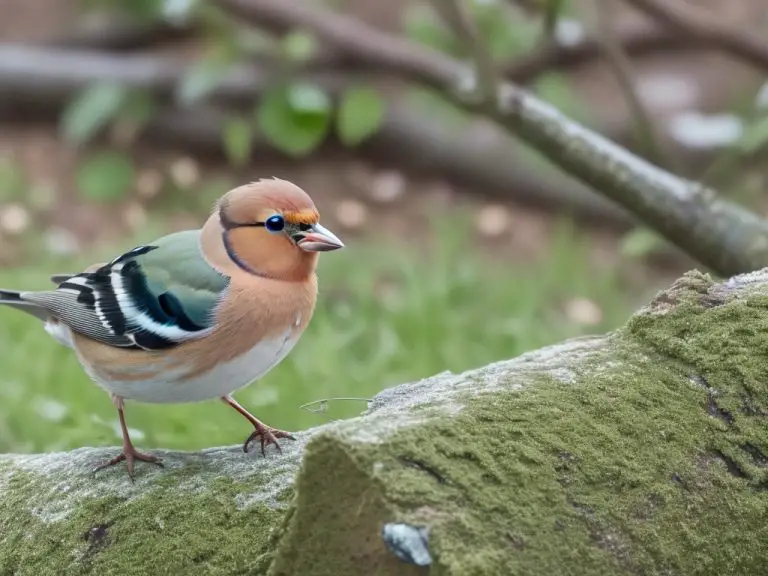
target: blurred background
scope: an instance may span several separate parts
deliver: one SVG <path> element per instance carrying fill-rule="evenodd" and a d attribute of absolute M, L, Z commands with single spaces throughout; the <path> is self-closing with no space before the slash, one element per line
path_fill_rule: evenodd
<path fill-rule="evenodd" d="M 240 392 L 236 398 L 269 425 L 293 431 L 361 412 L 370 396 L 386 387 L 446 371 L 462 371 L 581 334 L 605 332 L 622 324 L 635 308 L 674 277 L 697 265 L 593 191 L 552 168 L 547 161 L 492 125 L 459 112 L 439 94 L 369 70 L 352 55 L 333 52 L 305 31 L 232 15 L 216 3 L 187 0 L 0 0 L 0 287 L 19 289 L 45 289 L 52 273 L 72 272 L 169 231 L 200 227 L 219 194 L 242 182 L 274 176 L 293 180 L 312 194 L 325 222 L 348 247 L 320 258 L 320 297 L 314 320 L 292 355 L 257 384 Z M 768 85 L 764 85 L 766 68 L 726 55 L 699 37 L 683 34 L 617 0 L 473 0 L 466 3 L 505 74 L 577 120 L 669 170 L 714 185 L 728 197 L 765 213 L 765 146 L 768 141 Z M 52 341 L 33 318 L 0 308 L 0 451 L 27 452 L 119 443 L 117 416 L 107 395 L 88 380 L 71 352 Z M 160 406 L 129 404 L 126 414 L 137 447 L 187 449 L 240 442 L 250 431 L 245 421 L 217 401 L 194 405 Z M 334 0 L 326 5 L 385 31 L 460 57 L 458 44 L 427 3 L 416 0 Z M 768 7 L 759 0 L 674 1 L 695 7 L 736 29 L 766 30 Z"/>

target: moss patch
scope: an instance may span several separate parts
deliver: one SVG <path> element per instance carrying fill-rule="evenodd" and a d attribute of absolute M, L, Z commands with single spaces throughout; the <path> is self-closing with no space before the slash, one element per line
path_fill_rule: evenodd
<path fill-rule="evenodd" d="M 302 574 L 344 576 L 356 574 L 458 576 L 493 574 L 536 576 L 642 574 L 735 575 L 761 573 L 766 561 L 768 464 L 768 298 L 755 287 L 729 291 L 702 274 L 691 273 L 664 292 L 618 332 L 578 349 L 566 346 L 554 361 L 555 349 L 508 366 L 500 365 L 460 377 L 437 379 L 412 385 L 412 390 L 429 386 L 430 409 L 398 408 L 330 427 L 309 440 L 288 514 L 262 503 L 241 509 L 237 495 L 258 493 L 265 479 L 218 479 L 208 468 L 198 490 L 188 479 L 204 475 L 201 463 L 166 472 L 143 493 L 81 496 L 73 513 L 58 522 L 42 513 L 56 496 L 50 478 L 0 466 L 0 573 L 133 574 Z M 405 522 L 428 527 L 433 566 L 428 569 L 402 564 L 384 545 L 380 533 L 385 522 Z M 283 502 L 292 495 L 286 491 L 269 502 Z"/>
<path fill-rule="evenodd" d="M 150 486 L 145 495 L 129 497 L 112 496 L 84 498 L 76 502 L 74 511 L 64 519 L 57 521 L 44 520 L 35 512 L 46 504 L 40 497 L 50 489 L 51 479 L 24 472 L 10 472 L 0 504 L 0 574 L 119 574 L 123 575 L 170 574 L 264 574 L 270 561 L 271 529 L 278 524 L 285 511 L 258 504 L 240 510 L 236 504 L 237 494 L 253 492 L 254 485 L 221 477 L 211 482 L 202 490 L 178 490 L 179 474 L 189 475 L 183 469 L 172 471 Z"/>
<path fill-rule="evenodd" d="M 278 554 L 269 572 L 269 576 L 289 576 L 301 574 L 316 576 L 357 576 L 362 573 L 376 575 L 408 576 L 423 573 L 401 563 L 387 551 L 380 537 L 381 526 L 390 516 L 388 505 L 382 500 L 382 490 L 376 481 L 372 483 L 365 467 L 331 435 L 323 435 L 310 442 L 304 458 L 303 468 L 307 470 L 326 470 L 323 474 L 300 474 L 293 510 L 285 523 L 286 531 Z"/>
<path fill-rule="evenodd" d="M 758 492 L 768 490 L 768 296 L 757 287 L 729 294 L 704 275 L 694 272 L 686 275 L 676 286 L 687 288 L 676 293 L 677 305 L 661 316 L 650 314 L 637 315 L 628 323 L 627 332 L 652 347 L 659 356 L 673 359 L 686 367 L 690 381 L 705 391 L 706 395 L 700 406 L 710 417 L 706 440 L 707 459 L 720 459 L 728 468 L 732 476 Z"/>
<path fill-rule="evenodd" d="M 467 575 L 482 574 L 535 575 L 687 574 L 688 575 L 759 574 L 765 566 L 768 362 L 761 356 L 768 349 L 768 300 L 759 294 L 743 298 L 722 297 L 709 291 L 713 285 L 706 275 L 690 274 L 607 340 L 603 352 L 573 366 L 574 382 L 564 383 L 543 373 L 510 373 L 502 391 L 461 399 L 466 407 L 457 416 L 427 419 L 376 444 L 345 439 L 343 435 L 314 438 L 299 478 L 299 493 L 273 574 L 359 574 L 361 564 L 370 574 L 427 574 L 426 568 L 359 563 L 356 572 L 350 554 L 385 550 L 379 536 L 383 522 L 404 521 L 429 527 L 433 563 L 429 575 Z M 337 566 L 350 566 L 346 571 L 332 571 Z"/>

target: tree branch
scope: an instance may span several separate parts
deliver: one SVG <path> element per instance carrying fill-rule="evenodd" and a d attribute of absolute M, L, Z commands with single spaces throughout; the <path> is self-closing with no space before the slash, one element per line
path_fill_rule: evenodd
<path fill-rule="evenodd" d="M 442 92 L 468 111 L 480 112 L 530 144 L 563 170 L 599 191 L 632 212 L 640 219 L 697 260 L 721 274 L 731 274 L 768 265 L 768 223 L 744 208 L 717 198 L 714 190 L 673 175 L 639 158 L 612 142 L 563 116 L 557 109 L 510 83 L 501 85 L 497 107 L 482 109 L 462 91 L 462 81 L 468 73 L 467 69 L 447 56 L 370 27 L 355 19 L 328 11 L 314 5 L 287 0 L 218 0 L 218 5 L 236 16 L 257 26 L 274 25 L 307 29 L 329 44 L 375 68 L 388 71 Z"/>
<path fill-rule="evenodd" d="M 200 31 L 196 25 L 174 25 L 164 21 L 154 21 L 150 23 L 137 23 L 123 18 L 113 17 L 98 22 L 78 26 L 73 30 L 62 36 L 53 39 L 46 44 L 51 47 L 68 48 L 100 48 L 104 50 L 125 51 L 152 48 L 192 38 Z"/>
<path fill-rule="evenodd" d="M 147 89 L 167 103 L 160 112 L 141 132 L 141 141 L 154 146 L 169 145 L 201 154 L 224 156 L 220 127 L 228 111 L 253 106 L 272 82 L 273 76 L 267 69 L 256 65 L 239 67 L 226 76 L 209 98 L 210 105 L 179 108 L 173 102 L 173 94 L 189 66 L 185 61 L 149 55 L 121 55 L 82 50 L 58 50 L 47 48 L 0 44 L 0 120 L 28 122 L 34 120 L 55 121 L 72 97 L 92 82 L 112 81 L 127 87 Z M 387 102 L 385 118 L 378 131 L 354 150 L 355 154 L 381 165 L 396 167 L 415 176 L 436 177 L 477 190 L 483 197 L 516 201 L 570 215 L 584 222 L 595 223 L 624 230 L 634 223 L 626 212 L 572 179 L 552 171 L 532 170 L 521 149 L 501 131 L 489 131 L 486 126 L 471 124 L 462 131 L 463 138 L 456 138 L 456 128 L 429 116 L 400 100 L 394 99 Z M 302 76 L 335 94 L 353 78 L 319 70 Z M 336 155 L 350 152 L 331 134 L 320 150 L 321 154 Z M 253 141 L 254 157 L 280 154 L 258 134 Z"/>
<path fill-rule="evenodd" d="M 690 6 L 683 6 L 678 0 L 626 0 L 634 7 L 650 16 L 660 23 L 705 43 L 710 44 L 749 62 L 764 71 L 768 71 L 768 45 L 763 36 L 742 27 L 735 28 L 715 17 L 707 14 L 700 9 Z"/>
<path fill-rule="evenodd" d="M 160 22 L 138 24 L 118 18 L 109 18 L 77 27 L 65 35 L 48 42 L 45 46 L 92 49 L 123 53 L 146 50 L 195 38 L 201 32 L 199 24 L 194 21 L 179 25 Z M 530 83 L 541 75 L 554 70 L 571 71 L 592 62 L 602 54 L 598 37 L 587 35 L 575 42 L 561 43 L 556 38 L 500 67 L 509 79 L 524 84 Z M 692 39 L 671 32 L 647 21 L 620 23 L 613 34 L 623 53 L 637 57 L 662 52 L 695 50 L 696 44 Z M 331 69 L 340 73 L 358 73 L 366 71 L 366 64 L 346 57 L 344 53 L 324 45 L 322 50 L 305 61 L 301 68 L 306 71 Z M 629 125 L 621 119 L 599 129 L 613 139 L 634 149 L 636 142 Z M 713 151 L 691 148 L 676 150 L 684 166 L 689 169 L 710 164 Z M 253 59 L 258 66 L 270 66 L 275 65 L 267 56 Z M 267 29 L 270 33 L 278 35 L 285 32 L 285 27 Z M 574 197 L 577 204 L 584 195 L 576 192 Z M 574 215 L 580 217 L 580 211 Z"/>
<path fill-rule="evenodd" d="M 193 38 L 199 31 L 195 25 L 174 25 L 164 22 L 156 22 L 148 24 L 139 24 L 118 19 L 112 19 L 79 27 L 67 34 L 53 39 L 46 45 L 64 48 L 100 49 L 111 51 L 135 51 L 164 45 Z M 499 68 L 509 80 L 522 84 L 528 83 L 540 75 L 554 69 L 567 70 L 590 63 L 601 55 L 600 38 L 588 35 L 574 44 L 561 44 L 555 38 L 529 53 L 518 57 L 505 64 L 500 64 Z M 698 38 L 682 35 L 658 26 L 645 23 L 634 23 L 619 26 L 614 34 L 624 53 L 636 57 L 674 50 L 694 50 L 702 43 Z M 320 62 L 342 68 L 349 63 L 342 52 L 325 54 Z M 284 27 L 273 23 L 271 30 L 278 32 L 285 31 Z"/>
<path fill-rule="evenodd" d="M 647 110 L 637 90 L 631 63 L 624 53 L 620 44 L 614 33 L 614 21 L 612 17 L 615 0 L 596 0 L 596 6 L 597 24 L 599 32 L 599 42 L 606 61 L 611 68 L 623 93 L 630 109 L 636 134 L 639 138 L 646 157 L 662 167 L 674 167 L 673 158 L 664 153 L 661 140 L 656 132 L 653 119 Z"/>

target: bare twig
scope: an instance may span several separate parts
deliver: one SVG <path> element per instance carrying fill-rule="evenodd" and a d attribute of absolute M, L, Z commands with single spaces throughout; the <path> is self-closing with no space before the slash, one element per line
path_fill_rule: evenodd
<path fill-rule="evenodd" d="M 148 89 L 166 103 L 159 115 L 141 132 L 142 142 L 157 146 L 172 146 L 205 155 L 224 156 L 220 126 L 229 111 L 252 106 L 274 80 L 269 70 L 256 65 L 233 69 L 210 96 L 210 105 L 176 108 L 172 102 L 174 90 L 190 64 L 180 60 L 150 55 L 119 55 L 96 51 L 68 50 L 0 44 L 0 120 L 29 122 L 34 120 L 55 121 L 68 101 L 91 82 L 109 80 L 128 87 Z M 543 172 L 532 169 L 519 147 L 502 132 L 488 131 L 485 125 L 471 124 L 462 131 L 462 138 L 456 138 L 456 128 L 399 100 L 387 102 L 385 118 L 377 133 L 354 150 L 354 154 L 382 166 L 391 166 L 415 176 L 438 177 L 460 186 L 470 187 L 487 198 L 512 200 L 534 206 L 566 213 L 583 222 L 597 223 L 622 230 L 634 224 L 626 212 L 572 179 L 551 171 Z M 351 78 L 346 75 L 317 71 L 301 78 L 319 84 L 333 94 L 342 89 Z M 318 152 L 322 155 L 348 154 L 349 150 L 331 135 Z M 254 157 L 280 155 L 258 134 L 253 141 Z"/>
<path fill-rule="evenodd" d="M 317 414 L 323 414 L 327 412 L 329 402 L 347 401 L 364 402 L 368 405 L 373 402 L 373 398 L 351 397 L 334 397 L 332 398 L 326 398 L 306 403 L 300 406 L 299 409 L 303 409 L 309 412 Z"/>
<path fill-rule="evenodd" d="M 198 28 L 195 24 L 175 25 L 162 21 L 156 21 L 149 23 L 142 23 L 132 22 L 122 18 L 110 18 L 99 22 L 79 26 L 65 35 L 52 40 L 46 45 L 64 48 L 99 48 L 105 50 L 126 51 L 156 47 L 192 38 L 199 32 Z"/>
<path fill-rule="evenodd" d="M 599 37 L 587 36 L 579 42 L 565 45 L 553 40 L 530 53 L 519 57 L 502 67 L 505 77 L 510 80 L 524 85 L 534 79 L 544 71 L 555 69 L 571 69 L 591 62 L 601 55 Z M 656 26 L 651 26 L 647 25 L 622 26 L 614 33 L 625 54 L 637 57 L 658 52 L 668 52 L 672 50 L 696 50 L 696 43 L 682 36 Z"/>
<path fill-rule="evenodd" d="M 541 11 L 543 7 L 543 2 L 539 0 L 508 0 L 510 4 L 522 10 L 526 13 L 530 15 L 538 15 Z"/>
<path fill-rule="evenodd" d="M 120 19 L 110 19 L 77 28 L 48 42 L 45 46 L 73 49 L 95 49 L 118 52 L 126 52 L 149 49 L 194 38 L 200 31 L 195 24 L 175 25 L 162 21 L 145 24 L 130 22 Z M 539 48 L 504 65 L 500 70 L 509 79 L 521 84 L 528 84 L 542 74 L 554 70 L 567 70 L 588 64 L 601 55 L 599 38 L 587 36 L 574 44 L 562 44 L 553 39 Z M 639 56 L 673 50 L 691 50 L 696 48 L 695 42 L 656 26 L 645 24 L 633 24 L 619 27 L 614 34 L 624 53 Z M 303 62 L 303 67 L 308 70 L 360 71 L 363 67 L 359 61 L 347 57 L 340 51 L 327 50 Z M 285 27 L 277 27 L 274 32 L 285 32 Z"/>
<path fill-rule="evenodd" d="M 563 0 L 546 0 L 542 9 L 543 13 L 543 19 L 542 23 L 543 33 L 542 37 L 544 41 L 550 41 L 554 39 L 556 33 L 558 21 L 564 4 Z"/>
<path fill-rule="evenodd" d="M 700 9 L 688 5 L 684 5 L 678 0 L 627 0 L 636 8 L 657 20 L 661 24 L 668 26 L 700 41 L 717 47 L 751 63 L 764 71 L 768 71 L 768 42 L 759 34 L 743 27 L 734 27 L 713 16 L 709 15 Z"/>
<path fill-rule="evenodd" d="M 624 53 L 621 46 L 616 37 L 613 29 L 614 21 L 614 3 L 618 0 L 596 0 L 597 25 L 600 35 L 600 43 L 603 53 L 619 84 L 630 109 L 635 129 L 646 157 L 652 160 L 662 167 L 674 167 L 674 162 L 672 157 L 664 152 L 661 141 L 656 133 L 654 120 L 647 111 L 637 90 L 631 63 Z"/>
<path fill-rule="evenodd" d="M 512 84 L 502 84 L 495 109 L 478 107 L 477 103 L 464 97 L 461 84 L 467 73 L 466 68 L 447 56 L 403 39 L 380 31 L 350 17 L 325 10 L 315 5 L 288 0 L 218 0 L 218 6 L 259 27 L 267 22 L 310 30 L 322 40 L 378 69 L 382 69 L 440 91 L 469 111 L 481 112 L 511 133 L 522 138 L 562 169 L 622 205 L 683 250 L 718 273 L 728 275 L 768 265 L 768 223 L 753 213 L 737 205 L 718 199 L 714 190 L 673 175 L 645 161 L 596 133 L 563 116 L 558 110 Z"/>
<path fill-rule="evenodd" d="M 431 3 L 457 37 L 471 57 L 473 66 L 477 71 L 477 79 L 472 78 L 471 83 L 476 85 L 481 101 L 495 107 L 498 93 L 499 78 L 496 66 L 491 55 L 487 49 L 486 43 L 480 38 L 471 15 L 467 13 L 466 8 L 463 4 L 449 0 L 435 0 Z"/>

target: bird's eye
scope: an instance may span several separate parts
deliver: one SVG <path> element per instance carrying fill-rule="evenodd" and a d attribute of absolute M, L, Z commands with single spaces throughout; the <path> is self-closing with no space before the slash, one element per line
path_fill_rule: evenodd
<path fill-rule="evenodd" d="M 277 214 L 268 218 L 265 222 L 265 226 L 268 231 L 273 232 L 279 232 L 283 230 L 285 226 L 285 222 L 282 215 Z"/>

